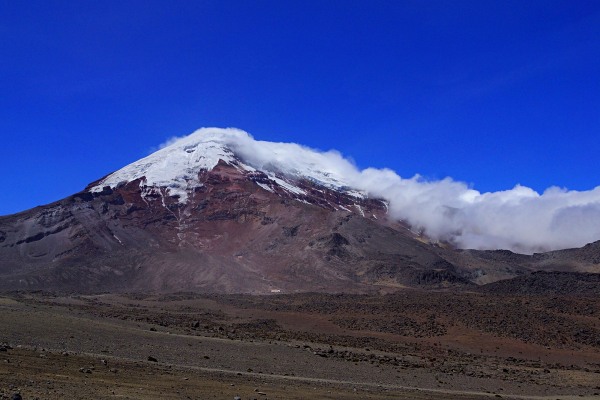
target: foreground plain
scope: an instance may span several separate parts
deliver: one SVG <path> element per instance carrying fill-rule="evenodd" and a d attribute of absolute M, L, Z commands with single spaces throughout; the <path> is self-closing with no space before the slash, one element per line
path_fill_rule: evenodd
<path fill-rule="evenodd" d="M 264 296 L 176 294 L 108 294 L 86 295 L 33 292 L 4 293 L 0 300 L 0 398 L 8 399 L 17 392 L 25 399 L 127 398 L 132 399 L 233 399 L 235 395 L 245 399 L 473 399 L 496 398 L 545 399 L 600 398 L 600 301 L 597 296 L 531 295 L 407 290 L 391 295 L 336 295 L 314 294 Z"/>

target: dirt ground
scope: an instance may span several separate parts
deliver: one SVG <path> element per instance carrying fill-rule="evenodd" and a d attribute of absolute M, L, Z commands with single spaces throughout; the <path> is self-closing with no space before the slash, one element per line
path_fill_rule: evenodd
<path fill-rule="evenodd" d="M 489 294 L 413 291 L 390 296 L 327 295 L 226 296 L 187 294 L 160 295 L 130 294 L 83 295 L 47 293 L 5 293 L 0 299 L 0 399 L 10 399 L 19 392 L 23 399 L 235 399 L 391 399 L 468 399 L 493 398 L 538 399 L 600 398 L 600 300 L 592 298 L 498 296 Z"/>

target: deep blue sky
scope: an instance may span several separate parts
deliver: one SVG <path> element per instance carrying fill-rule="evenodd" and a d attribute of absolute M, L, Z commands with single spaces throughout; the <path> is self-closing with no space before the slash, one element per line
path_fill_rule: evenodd
<path fill-rule="evenodd" d="M 202 126 L 238 127 L 263 140 L 296 142 L 325 150 L 334 148 L 353 158 L 359 167 L 390 167 L 406 178 L 419 173 L 432 180 L 449 176 L 471 184 L 480 191 L 505 190 L 519 183 L 541 191 L 552 185 L 582 190 L 600 185 L 600 1 L 484 1 L 348 1 L 259 1 L 23 1 L 0 0 L 0 164 L 0 216 L 63 198 L 84 188 L 86 184 L 143 156 L 171 136 L 182 136 Z"/>

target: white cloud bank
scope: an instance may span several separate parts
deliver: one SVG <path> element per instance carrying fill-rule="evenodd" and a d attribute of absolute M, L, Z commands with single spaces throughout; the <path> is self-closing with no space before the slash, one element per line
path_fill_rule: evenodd
<path fill-rule="evenodd" d="M 221 142 L 243 158 L 244 162 L 257 169 L 278 170 L 287 174 L 308 176 L 329 186 L 346 186 L 364 191 L 371 196 L 385 198 L 389 203 L 389 211 L 392 217 L 406 221 L 433 239 L 449 241 L 462 248 L 489 249 L 508 249 L 518 252 L 528 253 L 581 246 L 600 239 L 600 186 L 588 191 L 572 191 L 551 187 L 541 194 L 527 187 L 518 185 L 509 190 L 485 193 L 470 188 L 467 184 L 447 178 L 439 181 L 426 181 L 417 175 L 411 178 L 403 178 L 390 169 L 367 168 L 361 171 L 348 159 L 335 150 L 324 152 L 293 143 L 276 143 L 255 140 L 249 133 L 236 129 L 203 128 L 186 137 L 175 140 L 171 138 L 166 145 L 171 146 Z"/>

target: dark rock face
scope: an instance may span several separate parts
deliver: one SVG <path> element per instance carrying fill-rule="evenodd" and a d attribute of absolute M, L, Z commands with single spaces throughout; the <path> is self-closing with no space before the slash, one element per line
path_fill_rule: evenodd
<path fill-rule="evenodd" d="M 452 286 L 467 287 L 484 278 L 490 280 L 514 277 L 545 266 L 560 264 L 560 268 L 593 267 L 600 244 L 582 249 L 583 255 L 567 253 L 572 267 L 567 266 L 564 253 L 528 256 L 502 252 L 456 251 L 428 244 L 402 224 L 386 219 L 386 204 L 376 199 L 361 199 L 304 181 L 293 182 L 304 190 L 304 195 L 287 191 L 258 171 L 243 171 L 220 161 L 213 170 L 199 173 L 200 185 L 191 189 L 187 202 L 179 202 L 178 196 L 169 196 L 165 188 L 146 187 L 141 179 L 93 193 L 84 191 L 63 200 L 17 214 L 0 218 L 0 290 L 33 289 L 89 291 L 187 291 L 260 293 L 305 291 L 362 292 L 406 286 L 442 287 Z"/>
<path fill-rule="evenodd" d="M 500 281 L 485 285 L 481 287 L 481 291 L 496 293 L 520 294 L 533 295 L 557 295 L 600 296 L 600 274 L 592 273 L 560 272 L 551 272 L 537 271 L 526 275 L 507 280 Z"/>

